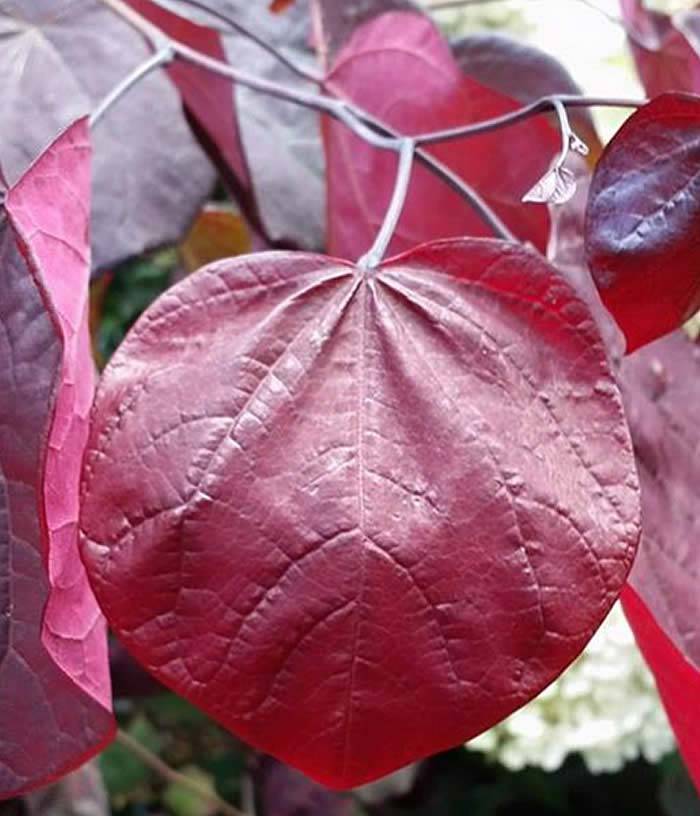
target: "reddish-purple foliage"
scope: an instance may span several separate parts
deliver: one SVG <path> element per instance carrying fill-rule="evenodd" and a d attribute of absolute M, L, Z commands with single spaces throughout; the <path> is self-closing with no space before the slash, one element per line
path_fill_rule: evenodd
<path fill-rule="evenodd" d="M 333 787 L 351 787 L 478 734 L 535 695 L 579 653 L 619 594 L 631 564 L 638 536 L 638 490 L 628 432 L 603 345 L 590 312 L 565 281 L 535 252 L 499 241 L 476 239 L 431 243 L 383 264 L 375 274 L 319 255 L 270 253 L 216 263 L 176 286 L 148 311 L 107 367 L 98 394 L 83 479 L 83 555 L 101 606 L 124 643 L 162 682 L 184 695 L 248 742 Z"/>
<path fill-rule="evenodd" d="M 588 262 L 604 302 L 624 332 L 629 352 L 673 330 L 700 308 L 700 98 L 681 94 L 665 94 L 646 105 L 630 117 L 607 147 L 597 166 L 590 191 L 585 230 Z"/>
<path fill-rule="evenodd" d="M 687 25 L 690 32 L 697 28 L 700 12 L 689 12 L 678 21 L 665 13 L 647 8 L 643 0 L 620 0 L 623 19 L 630 33 L 629 44 L 642 82 L 648 94 L 652 97 L 668 91 L 691 92 L 696 93 L 700 91 L 700 57 L 693 44 L 692 33 L 688 36 Z"/>
<path fill-rule="evenodd" d="M 357 103 L 403 133 L 413 135 L 485 119 L 518 108 L 517 103 L 463 75 L 446 42 L 430 20 L 417 14 L 396 12 L 380 16 L 359 28 L 339 55 L 325 84 L 332 94 Z M 523 204 L 520 199 L 546 170 L 558 147 L 560 140 L 545 120 L 533 119 L 510 128 L 507 141 L 498 132 L 436 146 L 429 151 L 482 195 L 517 236 L 545 250 L 549 233 L 549 219 L 546 207 Z M 328 251 L 341 258 L 357 259 L 369 248 L 386 211 L 396 175 L 396 155 L 371 146 L 337 122 L 327 122 L 325 130 L 328 165 Z M 414 166 L 410 195 L 391 245 L 395 253 L 429 240 L 462 235 L 490 236 L 489 228 L 457 193 L 422 166 Z"/>
<path fill-rule="evenodd" d="M 81 462 L 87 435 L 87 416 L 92 399 L 93 371 L 87 328 L 87 291 L 89 276 L 87 225 L 90 197 L 90 150 L 86 121 L 82 119 L 57 139 L 6 194 L 4 211 L 0 213 L 0 338 L 0 675 L 0 798 L 52 781 L 79 764 L 110 740 L 113 733 L 105 624 L 88 584 L 77 549 L 78 491 Z"/>
<path fill-rule="evenodd" d="M 637 460 L 642 492 L 643 537 L 624 598 L 625 609 L 643 653 L 654 674 L 682 753 L 696 784 L 700 784 L 700 728 L 693 714 L 700 700 L 700 596 L 698 592 L 700 515 L 698 504 L 700 429 L 700 347 L 679 331 L 641 350 L 624 361 L 621 374 L 622 389 Z"/>

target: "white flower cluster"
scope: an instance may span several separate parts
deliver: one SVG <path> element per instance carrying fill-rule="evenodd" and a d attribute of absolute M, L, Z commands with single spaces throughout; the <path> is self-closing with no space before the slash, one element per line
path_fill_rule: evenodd
<path fill-rule="evenodd" d="M 592 773 L 618 771 L 627 762 L 643 755 L 649 762 L 656 762 L 675 747 L 674 739 L 651 675 L 643 660 L 620 606 L 616 605 L 582 654 L 561 677 L 527 705 L 493 728 L 467 744 L 468 749 L 484 752 L 512 770 L 519 770 L 528 765 L 539 766 L 548 771 L 556 771 L 570 753 L 580 752 Z"/>

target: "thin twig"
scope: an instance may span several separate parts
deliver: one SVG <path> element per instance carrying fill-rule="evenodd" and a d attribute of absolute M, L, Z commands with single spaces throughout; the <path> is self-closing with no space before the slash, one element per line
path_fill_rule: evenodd
<path fill-rule="evenodd" d="M 405 204 L 409 187 L 415 147 L 414 141 L 408 137 L 398 141 L 398 163 L 395 187 L 381 227 L 372 246 L 365 255 L 360 258 L 357 263 L 358 267 L 366 270 L 375 269 L 382 261 L 393 236 Z"/>
<path fill-rule="evenodd" d="M 179 772 L 168 765 L 159 757 L 123 730 L 118 730 L 116 741 L 137 757 L 146 766 L 167 781 L 187 788 L 204 800 L 216 806 L 219 811 L 226 816 L 247 816 L 243 812 L 231 805 L 198 781 Z"/>
<path fill-rule="evenodd" d="M 90 126 L 94 127 L 115 103 L 142 79 L 153 71 L 173 60 L 175 53 L 171 45 L 168 43 L 153 53 L 151 57 L 138 66 L 127 76 L 106 96 L 92 113 L 89 119 Z"/>
<path fill-rule="evenodd" d="M 649 101 L 645 99 L 639 100 L 616 98 L 589 97 L 566 95 L 551 95 L 537 100 L 512 112 L 490 119 L 468 125 L 433 132 L 414 137 L 417 145 L 432 145 L 486 133 L 521 122 L 533 116 L 557 109 L 557 105 L 561 105 L 566 108 L 589 107 L 604 107 L 639 108 Z"/>
<path fill-rule="evenodd" d="M 180 1 L 207 14 L 225 25 L 225 29 L 216 28 L 222 33 L 232 30 L 244 36 L 272 56 L 281 64 L 302 79 L 318 84 L 322 82 L 322 76 L 310 69 L 300 65 L 269 43 L 247 26 L 230 16 L 210 7 L 200 0 L 182 0 Z"/>
<path fill-rule="evenodd" d="M 368 141 L 368 134 L 374 129 L 376 135 L 403 139 L 403 134 L 398 133 L 387 125 L 356 106 L 344 101 L 282 85 L 235 69 L 227 63 L 214 59 L 174 39 L 168 39 L 178 57 L 254 90 L 324 113 L 343 122 L 360 137 Z M 491 228 L 497 236 L 507 240 L 516 240 L 513 235 L 478 193 L 442 163 L 421 149 L 416 149 L 416 158 L 464 198 L 475 211 Z M 121 0 L 101 0 L 131 24 L 152 42 L 162 42 L 164 33 Z"/>

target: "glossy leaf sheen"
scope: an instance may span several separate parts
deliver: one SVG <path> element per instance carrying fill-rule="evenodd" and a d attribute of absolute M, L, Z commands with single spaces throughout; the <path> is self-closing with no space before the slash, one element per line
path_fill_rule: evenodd
<path fill-rule="evenodd" d="M 630 588 L 624 592 L 624 607 L 643 653 L 653 672 L 682 753 L 696 785 L 700 785 L 700 726 L 694 714 L 700 700 L 700 598 L 698 594 L 700 515 L 698 508 L 700 403 L 697 396 L 700 379 L 700 348 L 680 331 L 641 350 L 623 361 L 621 379 L 626 408 L 634 443 L 642 492 L 643 537 L 630 579 Z"/>
<path fill-rule="evenodd" d="M 630 117 L 607 147 L 596 169 L 591 188 L 585 229 L 588 262 L 604 302 L 624 332 L 629 352 L 675 329 L 700 307 L 700 261 L 697 250 L 697 236 L 700 224 L 700 99 L 679 94 L 666 94 L 654 100 Z"/>
<path fill-rule="evenodd" d="M 632 452 L 618 394 L 591 314 L 560 275 L 535 253 L 503 242 L 474 239 L 427 244 L 364 275 L 351 264 L 317 255 L 266 253 L 221 262 L 196 273 L 165 295 L 147 312 L 108 365 L 99 389 L 83 477 L 83 555 L 102 609 L 125 644 L 156 676 L 251 744 L 334 788 L 355 786 L 478 734 L 537 693 L 577 655 L 615 600 L 626 578 L 638 537 L 638 495 Z"/>
<path fill-rule="evenodd" d="M 517 103 L 463 75 L 445 40 L 429 20 L 413 13 L 384 14 L 358 29 L 340 55 L 327 81 L 327 88 L 339 97 L 349 98 L 405 134 L 412 135 L 489 118 L 519 107 Z M 435 146 L 430 152 L 480 193 L 518 236 L 544 250 L 548 238 L 549 218 L 546 206 L 521 204 L 522 195 L 545 173 L 561 141 L 544 119 L 533 119 L 510 128 L 506 139 L 501 132 Z M 329 251 L 332 255 L 356 260 L 372 245 L 395 185 L 396 154 L 372 147 L 349 131 L 342 122 L 325 123 L 328 176 Z M 491 230 L 460 196 L 424 167 L 415 164 L 408 199 L 391 246 L 396 253 L 425 241 L 461 235 L 491 236 Z"/>
<path fill-rule="evenodd" d="M 15 0 L 0 7 L 0 76 L 4 77 L 0 109 L 0 158 L 10 182 L 15 181 L 28 165 L 63 128 L 80 116 L 87 114 L 134 68 L 152 53 L 141 34 L 101 3 L 90 0 Z M 92 229 L 95 267 L 107 266 L 149 248 L 179 239 L 214 184 L 213 168 L 195 142 L 184 119 L 177 94 L 162 74 L 156 73 L 143 80 L 117 103 L 95 130 L 94 191 Z"/>
<path fill-rule="evenodd" d="M 0 504 L 0 708 L 0 798 L 47 783 L 78 765 L 110 739 L 113 733 L 105 625 L 88 584 L 77 549 L 78 487 L 93 385 L 93 365 L 90 354 L 87 321 L 89 250 L 87 243 L 90 173 L 87 123 L 83 119 L 61 136 L 7 194 L 4 221 L 0 215 Z"/>

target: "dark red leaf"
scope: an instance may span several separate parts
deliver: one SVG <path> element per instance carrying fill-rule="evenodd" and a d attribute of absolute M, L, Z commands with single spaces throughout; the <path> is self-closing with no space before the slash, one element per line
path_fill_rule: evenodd
<path fill-rule="evenodd" d="M 340 55 L 328 79 L 327 88 L 337 96 L 350 99 L 405 134 L 411 135 L 485 119 L 518 108 L 517 103 L 463 75 L 440 33 L 428 19 L 411 13 L 391 13 L 380 17 L 360 28 Z M 521 203 L 521 198 L 546 171 L 561 142 L 558 136 L 543 119 L 532 119 L 510 128 L 506 137 L 500 132 L 434 147 L 431 152 L 480 193 L 518 236 L 544 250 L 548 240 L 549 218 L 546 206 Z M 380 225 L 395 183 L 396 155 L 368 145 L 341 123 L 328 121 L 325 131 L 327 147 L 329 252 L 338 257 L 357 259 L 369 248 Z M 391 247 L 395 253 L 436 238 L 467 235 L 488 236 L 491 232 L 460 195 L 422 166 L 415 166 L 408 200 Z"/>
<path fill-rule="evenodd" d="M 554 94 L 582 95 L 582 91 L 563 65 L 550 55 L 531 45 L 498 33 L 484 32 L 466 36 L 452 44 L 453 54 L 464 73 L 480 83 L 523 104 L 527 104 L 546 96 Z M 594 159 L 603 150 L 590 112 L 584 109 L 573 109 L 570 113 L 571 122 L 578 135 L 587 144 Z M 558 130 L 558 125 L 553 118 L 553 123 Z"/>
<path fill-rule="evenodd" d="M 83 555 L 102 608 L 126 647 L 156 676 L 251 744 L 334 788 L 368 782 L 420 757 L 462 742 L 487 728 L 539 692 L 578 654 L 611 606 L 625 581 L 639 535 L 637 480 L 620 399 L 593 318 L 565 280 L 535 252 L 502 241 L 466 239 L 425 245 L 365 275 L 349 263 L 309 254 L 266 253 L 220 262 L 192 275 L 160 299 L 144 316 L 109 364 L 99 389 L 83 478 Z"/>
<path fill-rule="evenodd" d="M 629 44 L 642 82 L 648 94 L 654 96 L 670 91 L 700 92 L 700 57 L 683 31 L 688 22 L 692 27 L 700 18 L 699 12 L 690 12 L 679 26 L 677 20 L 664 13 L 646 8 L 643 0 L 620 0 L 623 18 L 631 34 Z"/>
<path fill-rule="evenodd" d="M 9 181 L 13 182 L 58 132 L 75 119 L 92 111 L 108 92 L 152 52 L 141 34 L 103 4 L 87 0 L 15 0 L 0 4 L 0 75 L 4 78 L 0 117 L 0 158 Z M 182 115 L 178 95 L 164 76 L 154 73 L 125 95 L 95 130 L 94 193 L 92 227 L 95 266 L 104 267 L 149 248 L 180 239 L 214 183 L 214 171 L 194 140 Z"/>
<path fill-rule="evenodd" d="M 90 167 L 86 120 L 76 123 L 51 146 L 6 195 L 5 210 L 0 213 L 0 468 L 0 689 L 0 798 L 50 782 L 81 763 L 111 739 L 114 727 L 111 714 L 105 625 L 87 581 L 77 548 L 78 486 L 94 377 L 87 326 L 89 262 L 87 239 Z"/>
<path fill-rule="evenodd" d="M 596 169 L 590 193 L 586 223 L 586 245 L 588 262 L 604 303 L 625 333 L 629 352 L 675 329 L 700 307 L 700 260 L 698 256 L 698 234 L 700 219 L 700 98 L 677 94 L 665 94 L 640 109 L 626 122 L 607 147 Z"/>
<path fill-rule="evenodd" d="M 657 342 L 625 359 L 622 368 L 623 395 L 634 442 L 642 491 L 643 536 L 628 587 L 623 595 L 624 607 L 641 649 L 653 672 L 682 753 L 696 784 L 700 787 L 700 724 L 694 714 L 700 700 L 700 596 L 698 592 L 700 520 L 698 501 L 700 430 L 700 348 L 679 332 Z"/>

